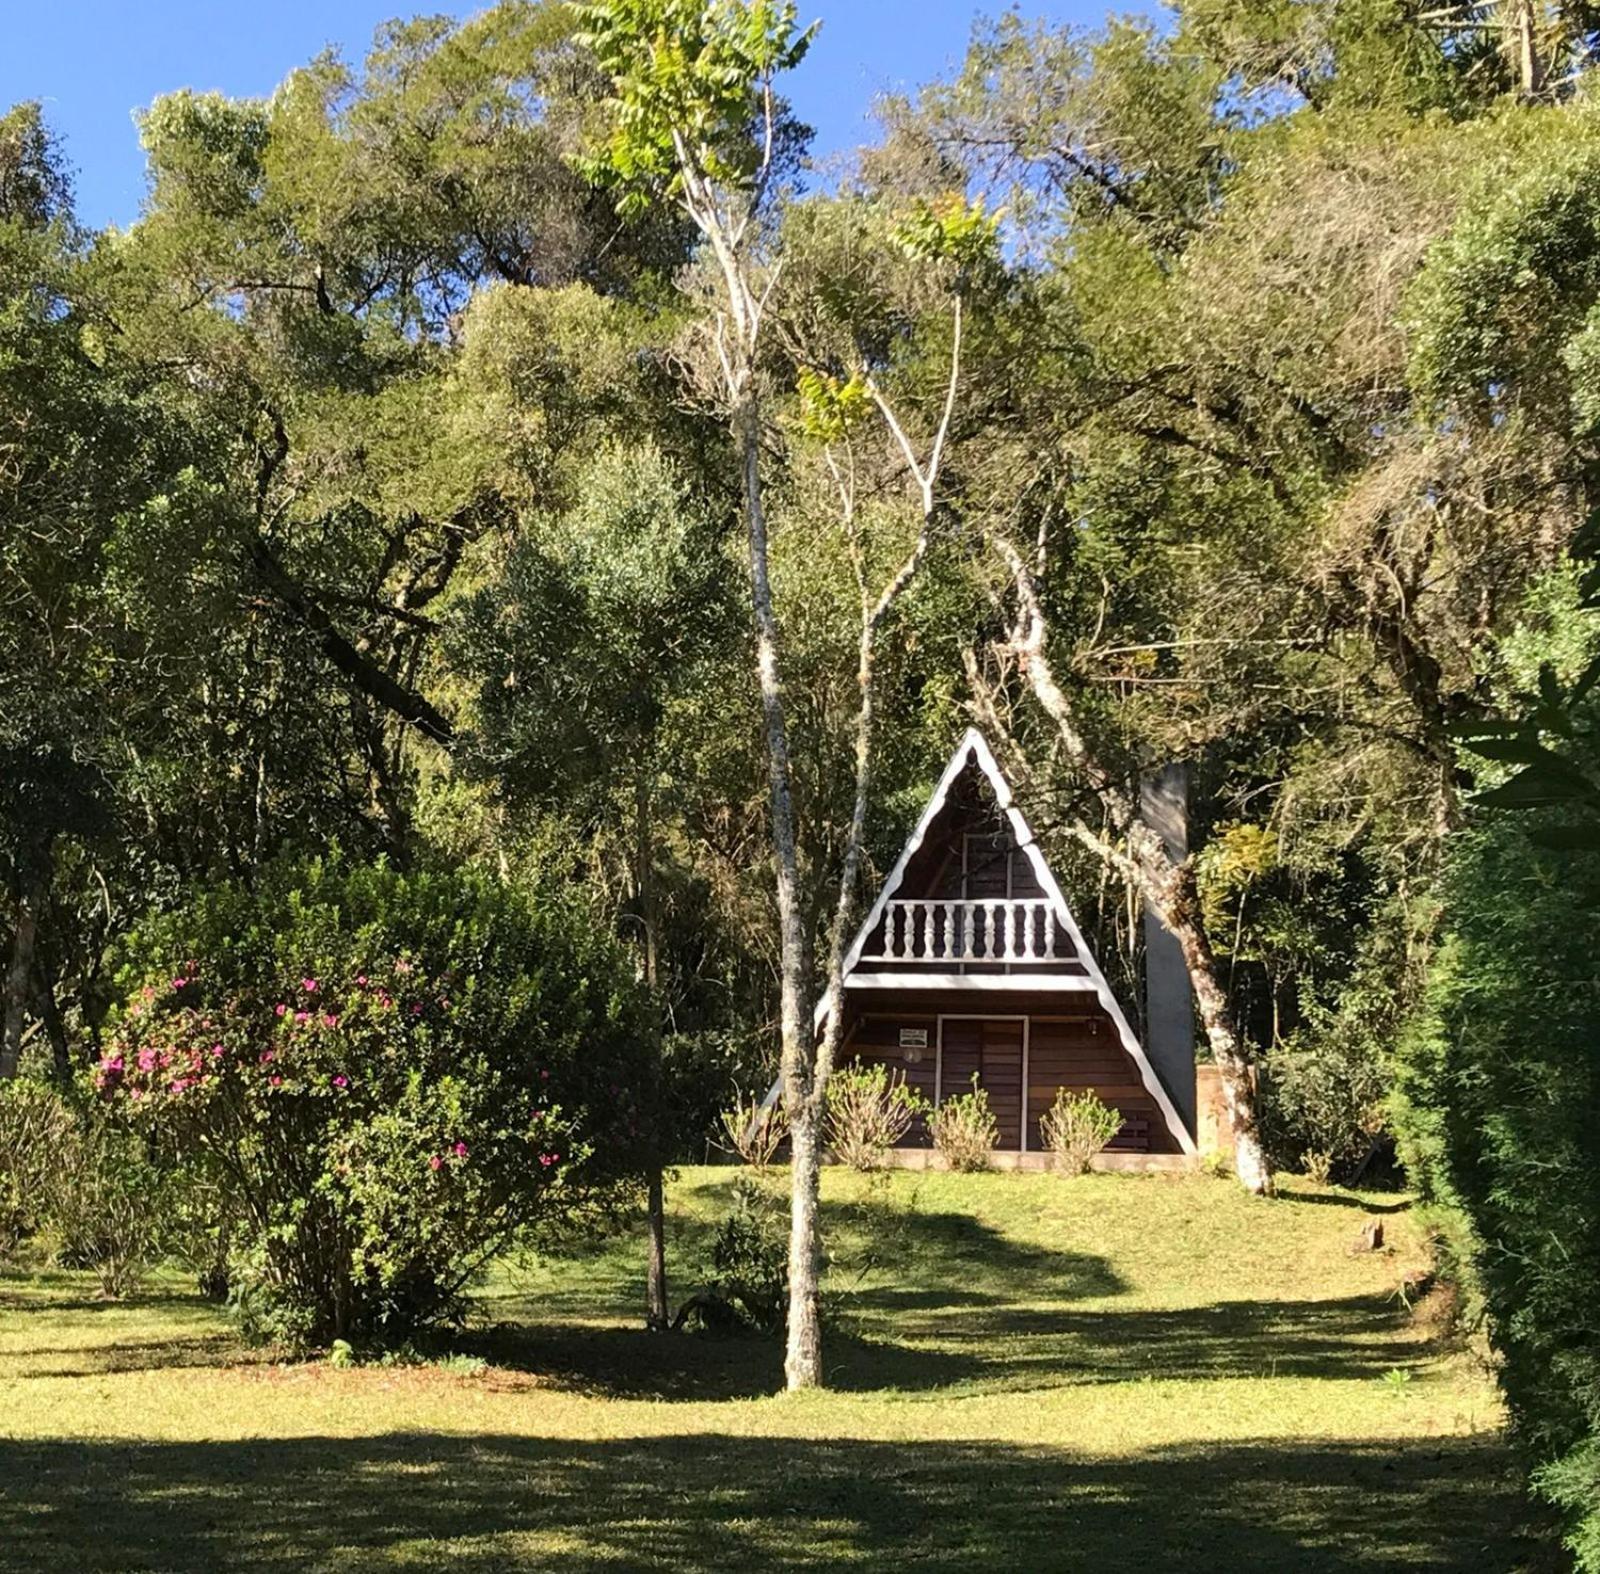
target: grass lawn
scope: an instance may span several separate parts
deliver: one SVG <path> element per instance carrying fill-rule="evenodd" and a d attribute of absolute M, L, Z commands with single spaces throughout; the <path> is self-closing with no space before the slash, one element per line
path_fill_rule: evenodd
<path fill-rule="evenodd" d="M 1270 1202 L 1208 1177 L 897 1174 L 876 1187 L 834 1170 L 824 1184 L 838 1300 L 828 1346 L 832 1391 L 780 1397 L 780 1351 L 761 1340 L 641 1332 L 638 1242 L 613 1243 L 580 1260 L 504 1267 L 485 1289 L 462 1347 L 490 1357 L 483 1371 L 280 1364 L 236 1346 L 222 1317 L 171 1280 L 132 1302 L 104 1304 L 81 1275 L 0 1276 L 0 1570 L 52 1570 L 634 1569 L 969 1568 L 990 1561 L 1013 1570 L 1479 1571 L 1534 1569 L 1491 1380 L 1468 1355 L 1442 1348 L 1397 1289 L 1425 1260 L 1403 1201 L 1298 1187 Z M 733 1172 L 691 1169 L 669 1190 L 677 1287 L 693 1286 Z M 1383 1212 L 1389 1248 L 1371 1256 L 1348 1251 L 1367 1212 Z"/>

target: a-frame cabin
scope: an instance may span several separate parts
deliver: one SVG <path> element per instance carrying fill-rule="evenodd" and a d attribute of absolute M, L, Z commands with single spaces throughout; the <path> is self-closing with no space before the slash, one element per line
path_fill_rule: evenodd
<path fill-rule="evenodd" d="M 1016 1163 L 1042 1150 L 1039 1123 L 1061 1089 L 1092 1090 L 1123 1115 L 1123 1125 L 1107 1151 L 1127 1155 L 1194 1155 L 1196 1146 L 1093 957 L 984 737 L 973 729 L 962 739 L 916 827 L 846 955 L 841 1061 L 884 1062 L 934 1103 L 977 1084 L 986 1090 L 1000 1130 L 999 1155 Z M 927 1149 L 930 1140 L 920 1121 L 903 1146 Z"/>

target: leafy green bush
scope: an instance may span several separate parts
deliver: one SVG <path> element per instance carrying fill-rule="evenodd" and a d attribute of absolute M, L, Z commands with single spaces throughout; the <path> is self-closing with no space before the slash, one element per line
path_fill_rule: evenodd
<path fill-rule="evenodd" d="M 1320 1169 L 1324 1180 L 1337 1169 L 1347 1173 L 1365 1158 L 1385 1126 L 1390 1085 L 1387 1065 L 1344 1037 L 1304 1033 L 1292 1036 L 1267 1052 L 1261 1080 L 1260 1117 L 1263 1135 L 1276 1162 L 1286 1168 Z"/>
<path fill-rule="evenodd" d="M 1052 1153 L 1056 1166 L 1070 1175 L 1084 1174 L 1092 1160 L 1121 1129 L 1123 1117 L 1091 1091 L 1075 1094 L 1064 1088 L 1058 1088 L 1053 1105 L 1041 1120 L 1041 1133 L 1046 1149 Z"/>
<path fill-rule="evenodd" d="M 991 1151 L 996 1147 L 999 1137 L 998 1125 L 992 1113 L 986 1091 L 979 1087 L 974 1074 L 971 1092 L 946 1097 L 938 1104 L 929 1120 L 929 1129 L 936 1148 L 953 1170 L 972 1172 L 985 1170 L 989 1167 Z"/>
<path fill-rule="evenodd" d="M 761 1332 L 778 1332 L 785 1325 L 788 1296 L 788 1236 L 786 1212 L 779 1192 L 764 1185 L 758 1176 L 742 1174 L 735 1181 L 732 1207 L 721 1225 L 712 1249 L 713 1272 L 707 1295 L 699 1299 L 702 1322 L 743 1323 Z M 705 1315 L 710 1308 L 720 1309 L 720 1317 Z"/>
<path fill-rule="evenodd" d="M 650 1012 L 619 952 L 578 913 L 538 907 L 510 888 L 466 875 L 404 875 L 386 866 L 350 867 L 337 861 L 269 867 L 251 888 L 223 886 L 133 935 L 121 976 L 128 1001 L 113 1026 L 97 1075 L 106 1101 L 149 1137 L 175 1176 L 211 1185 L 234 1225 L 230 1270 L 235 1301 L 252 1330 L 303 1345 L 339 1338 L 394 1337 L 457 1312 L 461 1292 L 488 1258 L 512 1243 L 598 1222 L 632 1191 L 654 1061 Z"/>
<path fill-rule="evenodd" d="M 70 1106 L 57 1089 L 24 1077 L 0 1081 L 0 1260 L 13 1254 L 37 1229 L 48 1204 L 46 1187 L 75 1116 Z"/>
<path fill-rule="evenodd" d="M 73 1118 L 63 1128 L 42 1188 L 43 1210 L 41 1227 L 58 1263 L 95 1272 L 103 1295 L 116 1300 L 135 1291 L 150 1268 L 165 1255 L 173 1235 L 172 1191 L 149 1156 L 144 1138 L 104 1105 L 92 1101 L 73 1111 Z"/>
<path fill-rule="evenodd" d="M 887 1065 L 849 1065 L 834 1074 L 827 1087 L 827 1133 L 829 1146 L 840 1161 L 862 1172 L 883 1169 L 893 1148 L 907 1135 L 917 1117 L 927 1109 L 926 1099 L 908 1086 L 902 1074 L 891 1074 Z"/>
<path fill-rule="evenodd" d="M 1600 1570 L 1600 1504 L 1592 1490 L 1600 1429 L 1600 1339 L 1594 1334 L 1600 1287 L 1600 1044 L 1600 854 L 1569 842 L 1570 817 L 1557 807 L 1526 812 L 1480 811 L 1475 828 L 1455 843 L 1444 887 L 1447 936 L 1434 959 L 1426 1011 L 1402 1044 L 1396 1116 L 1408 1169 L 1432 1209 L 1458 1221 L 1454 1244 L 1472 1265 L 1517 1437 L 1551 1497 L 1569 1512 L 1569 1532 L 1584 1570 Z"/>
<path fill-rule="evenodd" d="M 148 1157 L 144 1140 L 101 1103 L 39 1082 L 19 1079 L 0 1083 L 0 1257 L 14 1251 L 28 1237 L 62 1266 L 93 1270 L 106 1297 L 119 1298 L 135 1289 L 149 1267 L 165 1253 L 172 1236 L 171 1192 Z"/>

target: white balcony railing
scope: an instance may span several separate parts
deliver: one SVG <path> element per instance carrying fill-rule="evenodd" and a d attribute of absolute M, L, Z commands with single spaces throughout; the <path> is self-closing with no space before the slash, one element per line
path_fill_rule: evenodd
<path fill-rule="evenodd" d="M 1051 902 L 1042 898 L 1005 899 L 969 900 L 892 900 L 887 905 L 876 952 L 860 958 L 865 962 L 1039 965 L 1065 960 L 1069 954 L 1058 949 L 1058 933 Z"/>

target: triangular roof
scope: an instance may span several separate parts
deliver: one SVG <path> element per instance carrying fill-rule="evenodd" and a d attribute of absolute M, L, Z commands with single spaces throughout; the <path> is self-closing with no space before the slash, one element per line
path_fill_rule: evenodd
<path fill-rule="evenodd" d="M 853 940 L 844 960 L 845 979 L 856 969 L 868 941 L 905 878 L 908 867 L 944 807 L 957 780 L 970 763 L 975 765 L 987 782 L 1020 850 L 1026 855 L 1063 931 L 1070 939 L 1085 972 L 1081 974 L 1042 976 L 1031 982 L 1038 991 L 1065 990 L 1094 993 L 1138 1071 L 1143 1084 L 1161 1111 L 1171 1134 L 1186 1154 L 1197 1152 L 1195 1144 L 1111 990 L 1019 806 L 990 746 L 977 728 L 970 728 L 959 742 L 920 819 Z M 926 980 L 910 973 L 897 978 L 895 983 L 914 988 Z M 817 1008 L 816 1025 L 819 1029 L 827 1011 L 825 1000 Z"/>

